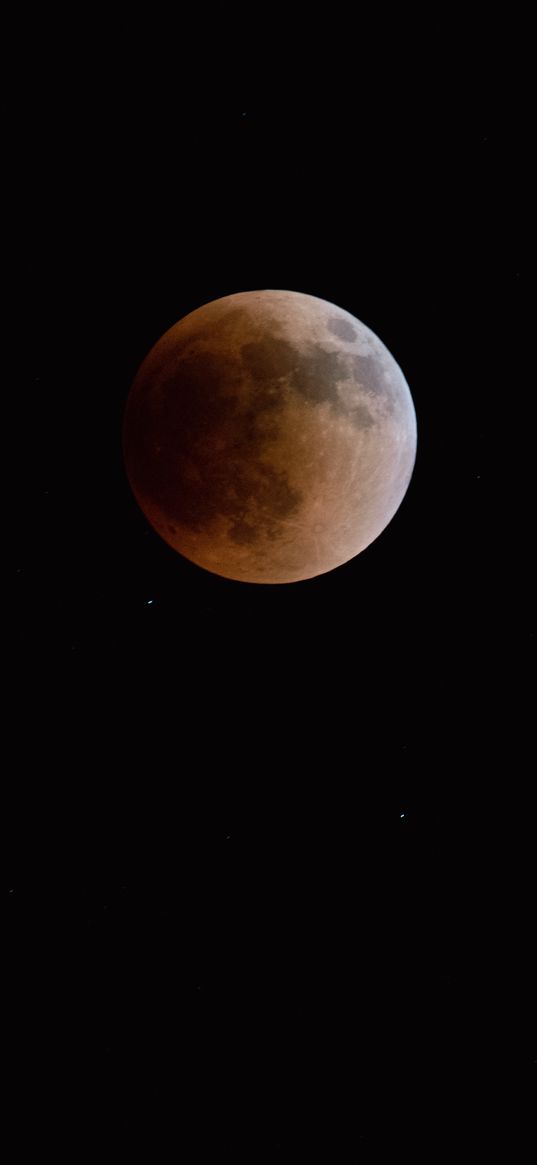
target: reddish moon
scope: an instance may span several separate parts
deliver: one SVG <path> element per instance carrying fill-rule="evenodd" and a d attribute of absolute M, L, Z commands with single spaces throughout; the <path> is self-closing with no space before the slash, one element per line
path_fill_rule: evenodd
<path fill-rule="evenodd" d="M 234 294 L 200 306 L 168 330 L 145 357 L 132 386 L 125 409 L 123 442 L 126 471 L 133 493 L 150 524 L 167 543 L 192 562 L 223 577 L 254 583 L 290 583 L 329 572 L 363 551 L 384 529 L 400 505 L 410 481 L 416 455 L 416 418 L 410 391 L 402 371 L 383 343 L 369 328 L 342 308 L 310 295 L 281 289 Z"/>

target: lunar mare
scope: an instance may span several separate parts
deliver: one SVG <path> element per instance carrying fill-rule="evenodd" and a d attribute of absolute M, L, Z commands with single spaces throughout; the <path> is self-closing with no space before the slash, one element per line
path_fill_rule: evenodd
<path fill-rule="evenodd" d="M 415 461 L 417 430 L 411 394 L 402 371 L 384 344 L 371 330 L 345 310 L 323 300 L 298 292 L 267 290 L 235 294 L 204 305 L 183 318 L 159 339 L 140 367 L 129 394 L 124 417 L 123 443 L 126 474 L 140 507 L 157 533 L 179 553 L 203 568 L 232 579 L 260 583 L 285 583 L 303 580 L 334 569 L 365 549 L 390 522 L 408 487 Z"/>

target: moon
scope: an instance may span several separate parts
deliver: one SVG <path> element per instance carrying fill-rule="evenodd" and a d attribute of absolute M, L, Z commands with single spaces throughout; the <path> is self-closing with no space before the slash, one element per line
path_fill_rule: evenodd
<path fill-rule="evenodd" d="M 265 584 L 298 582 L 331 571 L 363 551 L 387 526 L 403 499 L 413 471 L 417 438 L 416 418 L 410 391 L 401 369 L 380 339 L 363 323 L 338 306 L 308 294 L 283 290 L 259 290 L 229 295 L 206 304 L 184 317 L 164 334 L 142 362 L 129 394 L 124 415 L 123 447 L 126 472 L 134 496 L 153 529 L 175 550 L 202 568 L 233 580 Z"/>

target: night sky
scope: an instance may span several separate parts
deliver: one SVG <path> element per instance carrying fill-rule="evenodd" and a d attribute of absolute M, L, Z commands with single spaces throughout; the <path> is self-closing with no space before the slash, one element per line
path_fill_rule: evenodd
<path fill-rule="evenodd" d="M 304 51 L 299 80 L 291 49 L 261 66 L 253 53 L 245 78 L 219 55 L 216 29 L 209 61 L 185 33 L 173 52 L 165 29 L 137 29 L 136 47 L 119 29 L 71 31 L 71 52 L 60 51 L 61 28 L 36 28 L 7 103 L 15 205 L 7 234 L 15 252 L 13 364 L 16 538 L 8 609 L 10 730 L 7 915 L 12 1109 L 19 1152 L 30 1142 L 78 1161 L 88 1147 L 99 1159 L 165 1161 L 377 1161 L 402 1153 L 431 1162 L 501 1143 L 514 1162 L 532 1145 L 537 1044 L 532 995 L 533 810 L 524 740 L 527 692 L 509 713 L 497 690 L 510 684 L 508 658 L 518 635 L 498 613 L 520 593 L 488 542 L 500 399 L 516 374 L 508 335 L 522 307 L 524 158 L 517 42 L 481 31 L 428 30 L 435 52 L 399 48 L 398 30 L 364 67 L 338 69 L 329 42 Z M 272 587 L 235 583 L 207 573 L 178 556 L 152 531 L 130 493 L 122 464 L 120 423 L 133 376 L 150 347 L 184 314 L 219 296 L 262 288 L 296 289 L 336 303 L 372 327 L 402 366 L 419 421 L 417 461 L 408 493 L 391 524 L 366 551 L 334 572 L 302 583 Z M 279 70 L 295 78 L 284 94 Z"/>

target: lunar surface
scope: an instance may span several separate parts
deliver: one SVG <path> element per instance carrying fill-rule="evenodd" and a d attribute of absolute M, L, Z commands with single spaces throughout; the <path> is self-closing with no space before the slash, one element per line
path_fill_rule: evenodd
<path fill-rule="evenodd" d="M 410 391 L 400 368 L 380 339 L 364 324 L 339 307 L 309 295 L 280 289 L 239 293 L 209 303 L 187 315 L 161 337 L 141 365 L 127 400 L 123 436 L 125 465 L 130 485 L 142 510 L 157 533 L 179 553 L 205 569 L 235 580 L 259 583 L 290 583 L 328 572 L 360 553 L 381 533 L 398 509 L 411 478 L 416 452 L 416 419 Z"/>

